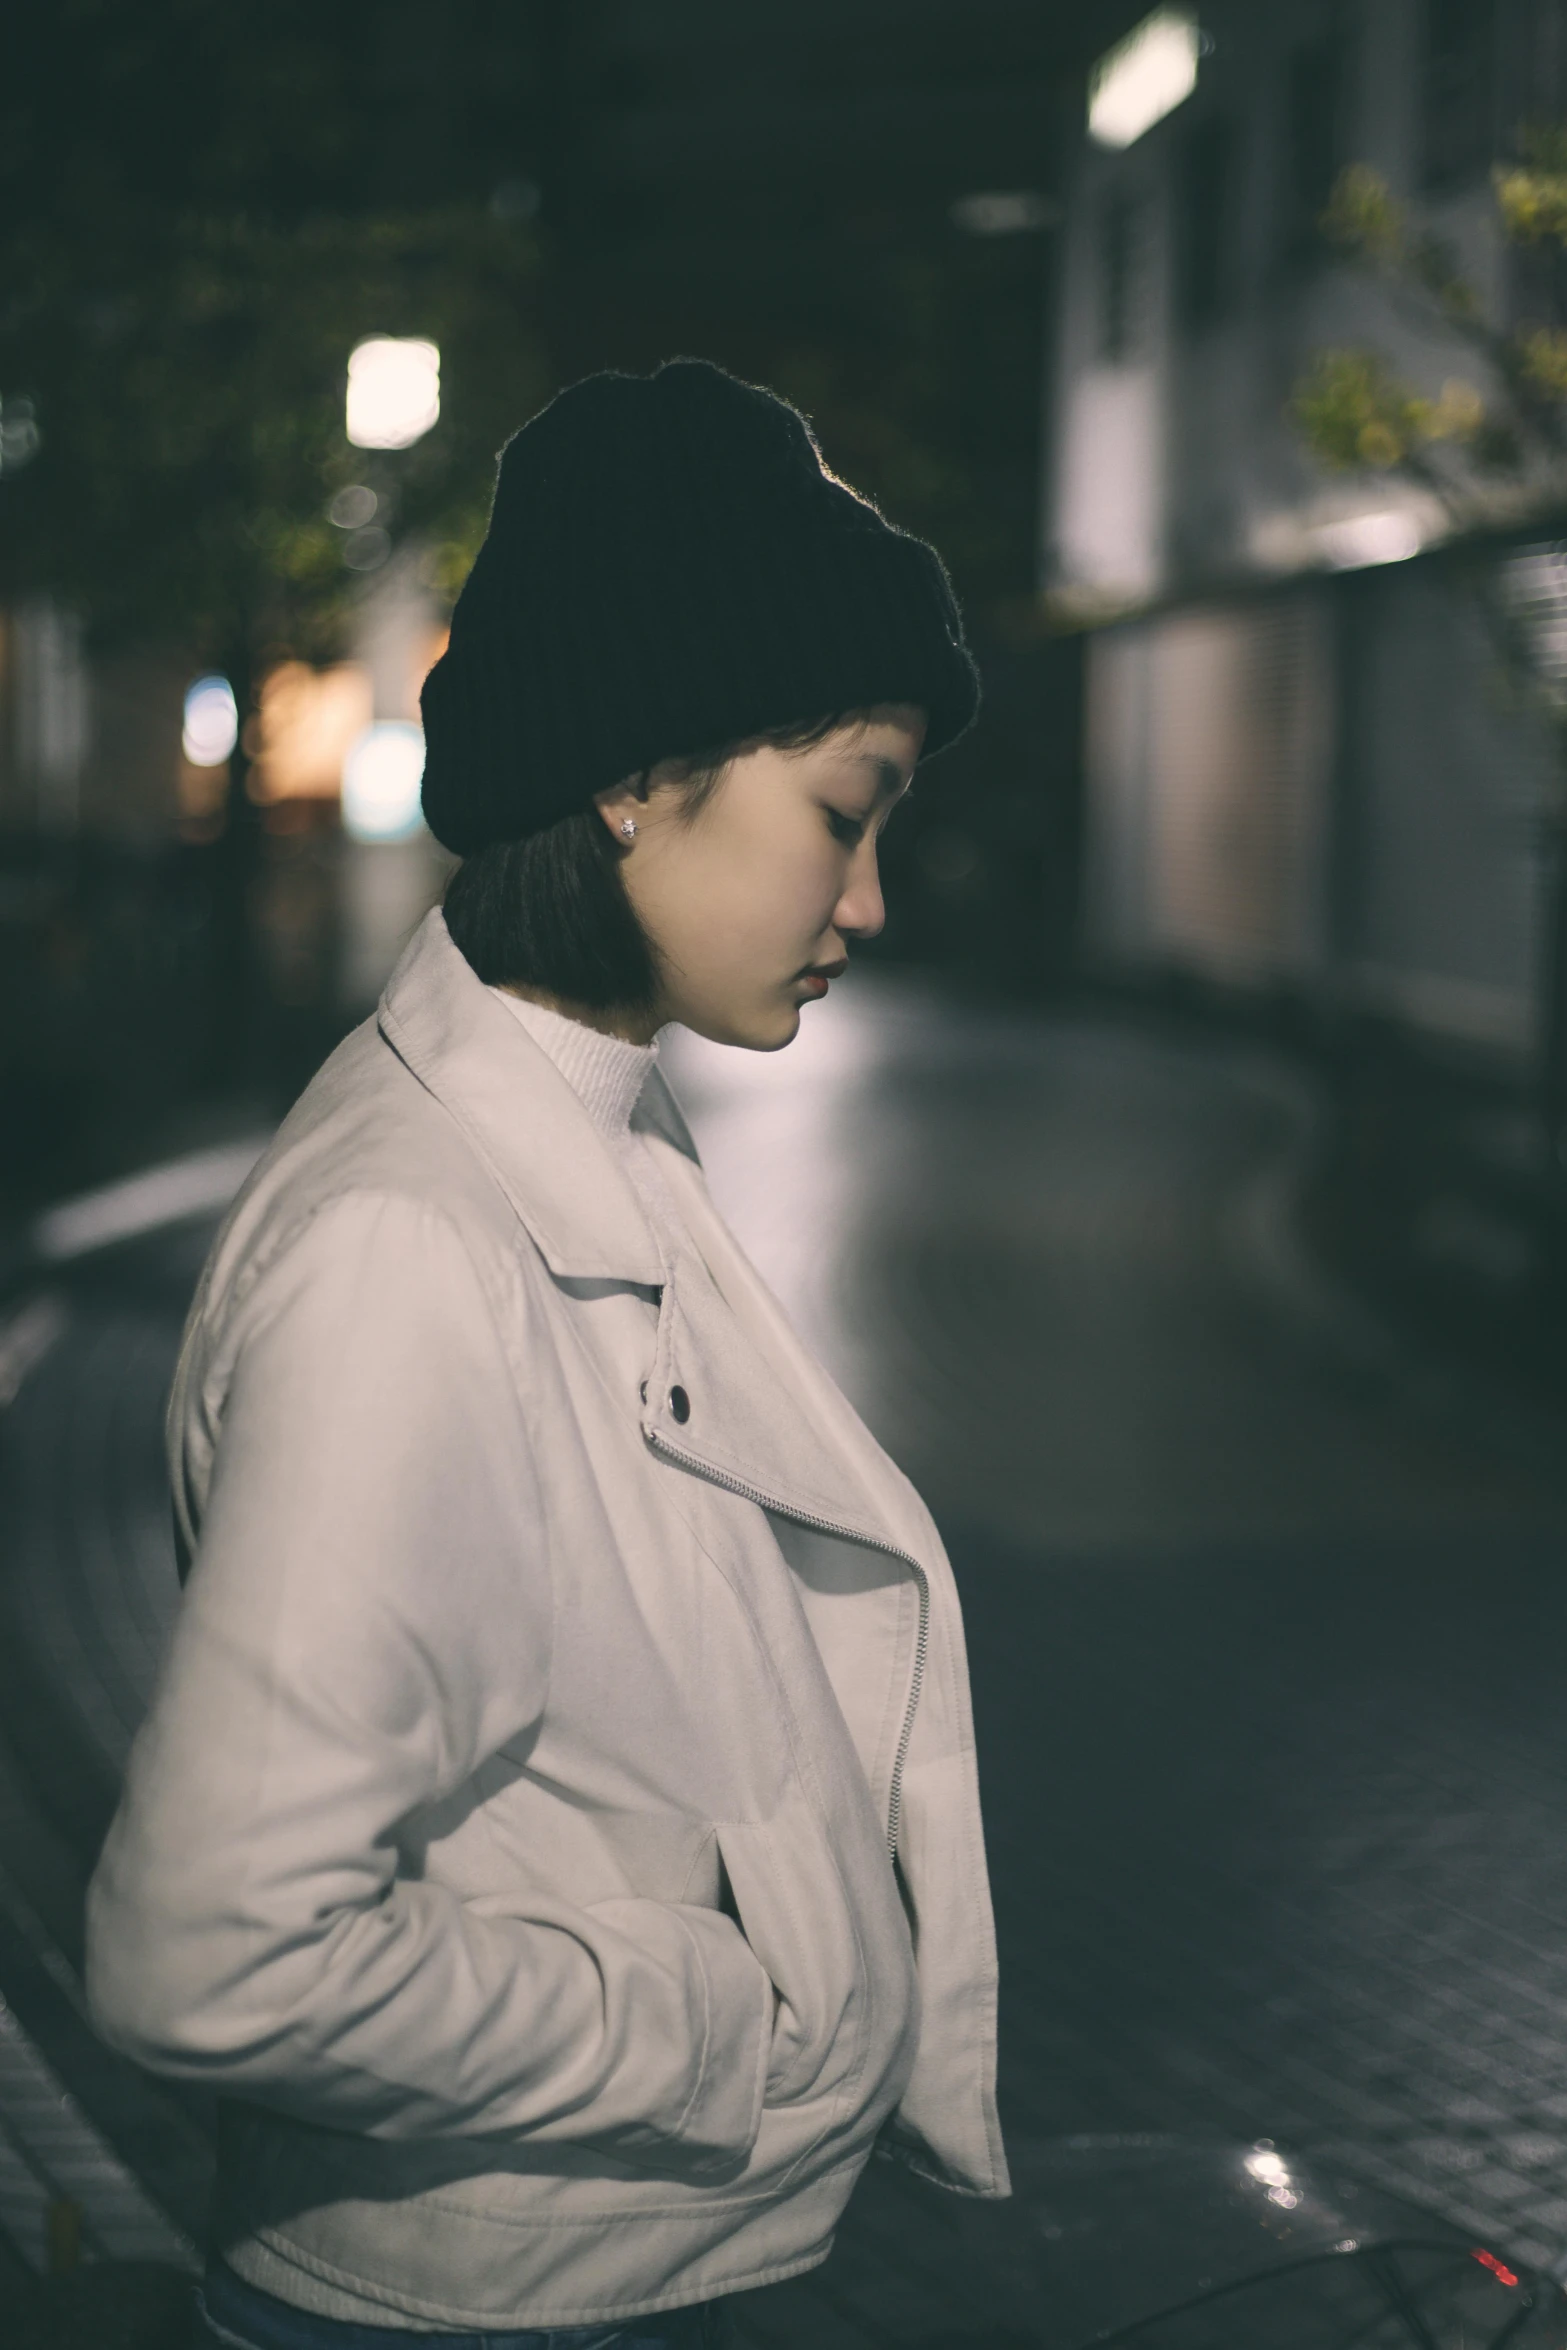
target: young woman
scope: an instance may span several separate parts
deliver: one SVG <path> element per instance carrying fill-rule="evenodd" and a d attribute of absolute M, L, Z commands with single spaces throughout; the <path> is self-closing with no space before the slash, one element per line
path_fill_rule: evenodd
<path fill-rule="evenodd" d="M 428 821 L 464 861 L 364 1027 L 342 1045 L 297 1104 L 224 1225 L 194 1303 L 169 1409 L 176 1520 L 187 1587 L 170 1657 L 90 1894 L 89 1988 L 102 2031 L 144 2063 L 219 2092 L 218 2198 L 197 2337 L 268 2350 L 350 2350 L 454 2338 L 498 2350 L 716 2342 L 721 2297 L 816 2265 L 874 2146 L 963 2193 L 1007 2192 L 993 2099 L 994 1961 L 959 1610 L 932 1520 L 795 1335 L 715 1213 L 652 1040 L 669 1020 L 738 1047 L 778 1049 L 881 918 L 876 837 L 918 760 L 969 723 L 977 689 L 940 561 L 830 475 L 795 410 L 701 362 L 675 361 L 648 378 L 598 376 L 564 393 L 505 449 L 490 530 L 425 693 Z"/>

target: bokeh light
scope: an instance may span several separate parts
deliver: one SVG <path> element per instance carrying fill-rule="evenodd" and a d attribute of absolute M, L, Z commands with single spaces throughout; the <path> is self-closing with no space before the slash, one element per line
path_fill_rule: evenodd
<path fill-rule="evenodd" d="M 24 396 L 8 396 L 0 400 L 0 472 L 15 472 L 30 462 L 39 450 L 41 439 L 33 400 Z"/>
<path fill-rule="evenodd" d="M 385 842 L 411 838 L 422 829 L 420 797 L 425 751 L 422 729 L 410 721 L 381 721 L 366 728 L 351 745 L 344 763 L 342 779 L 342 822 L 350 838 L 363 842 Z"/>
<path fill-rule="evenodd" d="M 1100 144 L 1111 148 L 1127 148 L 1189 96 L 1196 84 L 1201 41 L 1196 19 L 1188 9 L 1168 7 L 1155 10 L 1099 61 L 1091 76 L 1088 119 L 1091 136 Z"/>
<path fill-rule="evenodd" d="M 953 201 L 949 214 L 954 226 L 969 235 L 988 237 L 1041 231 L 1053 225 L 1059 217 L 1059 206 L 1037 189 L 979 191 Z"/>
<path fill-rule="evenodd" d="M 182 747 L 185 758 L 196 767 L 210 768 L 220 766 L 232 756 L 238 737 L 238 713 L 234 694 L 228 678 L 212 673 L 197 679 L 187 690 L 184 703 Z"/>
<path fill-rule="evenodd" d="M 1313 536 L 1330 568 L 1356 569 L 1411 559 L 1422 551 L 1423 535 L 1418 519 L 1411 513 L 1397 509 L 1385 509 L 1318 526 Z"/>
<path fill-rule="evenodd" d="M 328 507 L 328 516 L 333 525 L 345 531 L 356 531 L 373 522 L 380 502 L 375 491 L 360 482 L 342 487 L 332 498 Z"/>
<path fill-rule="evenodd" d="M 389 558 L 392 544 L 390 534 L 378 524 L 350 532 L 342 545 L 342 561 L 348 569 L 360 572 L 369 572 L 380 568 Z"/>
<path fill-rule="evenodd" d="M 399 449 L 410 446 L 432 428 L 440 414 L 439 351 L 437 345 L 421 339 L 378 337 L 361 342 L 349 357 L 346 405 L 346 430 L 349 441 L 360 448 Z"/>

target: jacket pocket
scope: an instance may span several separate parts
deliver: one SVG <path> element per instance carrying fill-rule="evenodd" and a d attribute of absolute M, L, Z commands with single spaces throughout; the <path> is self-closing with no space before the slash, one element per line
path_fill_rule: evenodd
<path fill-rule="evenodd" d="M 863 2031 L 863 1990 L 858 1945 L 841 1901 L 830 1897 L 803 1916 L 799 1894 L 814 1880 L 825 1889 L 832 1879 L 820 1856 L 810 1869 L 803 1854 L 790 1854 L 787 1832 L 774 1824 L 720 1823 L 715 1826 L 718 1846 L 740 1930 L 773 1984 L 776 2000 L 765 2092 L 767 2105 L 788 2104 L 838 2087 L 857 2063 Z"/>

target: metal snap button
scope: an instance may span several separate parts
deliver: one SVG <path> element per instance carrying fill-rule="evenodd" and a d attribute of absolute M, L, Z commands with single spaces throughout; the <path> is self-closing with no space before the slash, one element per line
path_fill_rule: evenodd
<path fill-rule="evenodd" d="M 670 1412 L 676 1422 L 683 1425 L 688 1421 L 690 1414 L 690 1400 L 683 1386 L 676 1385 L 670 1390 L 669 1401 Z"/>

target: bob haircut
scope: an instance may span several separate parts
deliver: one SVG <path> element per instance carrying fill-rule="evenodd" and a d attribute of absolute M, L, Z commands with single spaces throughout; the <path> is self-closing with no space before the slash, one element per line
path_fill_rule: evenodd
<path fill-rule="evenodd" d="M 592 804 L 521 840 L 493 842 L 465 858 L 447 886 L 442 907 L 450 936 L 479 979 L 489 985 L 517 985 L 593 1011 L 651 1012 L 661 984 L 657 953 L 626 895 L 621 870 L 625 854 Z M 736 741 L 688 758 L 662 763 L 688 823 L 711 798 L 733 758 L 763 746 L 787 750 L 809 749 L 861 714 L 850 711 Z"/>

